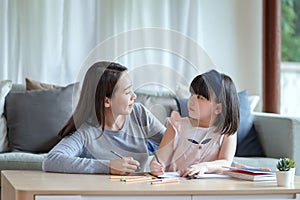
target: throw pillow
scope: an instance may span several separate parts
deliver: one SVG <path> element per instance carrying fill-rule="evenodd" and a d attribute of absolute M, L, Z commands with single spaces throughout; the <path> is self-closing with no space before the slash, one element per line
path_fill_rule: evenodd
<path fill-rule="evenodd" d="M 242 140 L 244 140 L 252 127 L 253 123 L 253 120 L 251 112 L 250 103 L 248 103 L 248 91 L 246 90 L 244 90 L 240 92 L 239 91 L 238 96 L 240 104 L 240 122 L 238 132 L 237 141 L 238 145 Z"/>
<path fill-rule="evenodd" d="M 236 156 L 248 157 L 251 156 L 265 156 L 265 154 L 262 147 L 258 137 L 258 134 L 256 130 L 253 122 L 253 118 L 251 112 L 251 107 L 249 103 L 248 96 L 248 90 L 244 90 L 240 92 L 239 91 L 238 95 L 240 103 L 240 123 L 237 135 L 237 143 Z"/>
<path fill-rule="evenodd" d="M 241 156 L 245 157 L 254 156 L 265 156 L 265 155 L 259 140 L 257 131 L 255 129 L 253 121 L 253 117 L 252 117 L 250 105 L 248 99 L 248 90 L 244 90 L 240 92 L 239 91 L 238 95 L 240 103 L 240 122 L 237 134 L 237 143 L 236 156 Z M 182 117 L 184 117 L 188 116 L 187 99 L 177 98 L 176 97 L 177 104 L 179 108 L 179 111 Z"/>
<path fill-rule="evenodd" d="M 8 132 L 8 141 L 10 150 L 35 153 L 46 153 L 58 142 L 57 135 L 58 132 L 70 117 L 72 113 L 72 102 L 73 90 L 77 90 L 79 84 L 72 84 L 65 87 L 53 89 L 28 91 L 24 92 L 12 92 L 7 95 L 6 100 L 5 113 L 6 113 Z"/>
<path fill-rule="evenodd" d="M 29 79 L 30 78 L 25 78 L 26 88 L 26 90 L 31 90 L 44 89 L 59 88 L 62 86 L 53 85 L 53 84 L 44 83 L 37 81 Z"/>
<path fill-rule="evenodd" d="M 176 98 L 176 102 L 179 110 L 179 112 L 182 117 L 186 117 L 189 116 L 187 104 L 188 102 L 188 98 Z"/>
<path fill-rule="evenodd" d="M 0 81 L 0 152 L 3 152 L 8 150 L 7 131 L 7 127 L 6 120 L 4 116 L 4 109 L 5 99 L 7 95 L 11 89 L 12 85 L 12 81 L 8 80 L 2 80 L 4 81 Z"/>

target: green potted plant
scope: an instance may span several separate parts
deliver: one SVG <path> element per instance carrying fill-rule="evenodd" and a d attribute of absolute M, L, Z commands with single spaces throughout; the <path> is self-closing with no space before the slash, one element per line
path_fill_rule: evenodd
<path fill-rule="evenodd" d="M 277 166 L 276 166 L 279 171 L 289 171 L 291 168 L 291 164 L 293 161 L 289 158 L 280 158 L 277 164 Z"/>
<path fill-rule="evenodd" d="M 296 163 L 291 159 L 289 158 L 285 158 L 289 161 L 291 168 L 291 169 L 296 167 Z"/>
<path fill-rule="evenodd" d="M 276 171 L 276 175 L 277 181 L 278 186 L 288 186 L 292 183 L 294 182 L 295 171 L 295 167 L 296 165 L 294 161 L 290 158 L 280 158 L 276 166 L 278 171 Z"/>
<path fill-rule="evenodd" d="M 291 167 L 290 170 L 292 173 L 291 183 L 293 184 L 294 183 L 294 179 L 295 175 L 296 165 L 295 161 L 289 158 L 287 158 L 289 161 Z"/>

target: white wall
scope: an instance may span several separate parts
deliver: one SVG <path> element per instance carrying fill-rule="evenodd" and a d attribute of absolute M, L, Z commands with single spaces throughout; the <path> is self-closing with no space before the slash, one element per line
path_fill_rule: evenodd
<path fill-rule="evenodd" d="M 200 11 L 203 13 L 203 25 L 204 31 L 203 46 L 212 59 L 221 71 L 224 71 L 230 75 L 234 80 L 238 90 L 249 89 L 249 94 L 262 95 L 262 12 L 262 0 L 202 0 L 203 4 L 203 10 Z"/>

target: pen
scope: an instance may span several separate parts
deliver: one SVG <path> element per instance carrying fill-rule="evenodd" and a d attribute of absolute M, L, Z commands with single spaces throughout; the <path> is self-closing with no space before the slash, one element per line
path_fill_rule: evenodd
<path fill-rule="evenodd" d="M 111 150 L 111 154 L 112 153 L 118 157 L 121 158 L 123 158 L 123 156 L 122 156 L 116 152 Z M 140 169 L 140 166 L 137 166 L 138 169 Z"/>

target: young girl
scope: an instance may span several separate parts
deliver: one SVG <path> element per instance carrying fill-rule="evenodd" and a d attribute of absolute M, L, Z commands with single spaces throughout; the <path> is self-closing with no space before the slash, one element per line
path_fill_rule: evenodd
<path fill-rule="evenodd" d="M 142 105 L 134 102 L 136 96 L 132 88 L 132 84 L 125 67 L 117 63 L 99 62 L 91 66 L 86 73 L 82 87 L 80 97 L 76 108 L 72 116 L 67 123 L 58 134 L 62 139 L 48 154 L 43 163 L 43 171 L 74 173 L 93 173 L 118 174 L 122 175 L 144 170 L 148 158 L 147 139 L 158 145 L 166 128 Z"/>
<path fill-rule="evenodd" d="M 157 152 L 158 159 L 153 159 L 150 164 L 151 173 L 155 175 L 162 175 L 165 171 L 179 171 L 182 177 L 190 176 L 195 174 L 215 172 L 219 170 L 224 166 L 230 166 L 234 156 L 236 148 L 237 136 L 236 132 L 238 128 L 239 120 L 239 102 L 237 92 L 234 84 L 230 77 L 224 74 L 221 74 L 215 70 L 211 70 L 194 78 L 190 86 L 190 91 L 191 95 L 188 101 L 189 118 L 181 118 L 177 112 L 172 113 L 164 136 Z"/>

